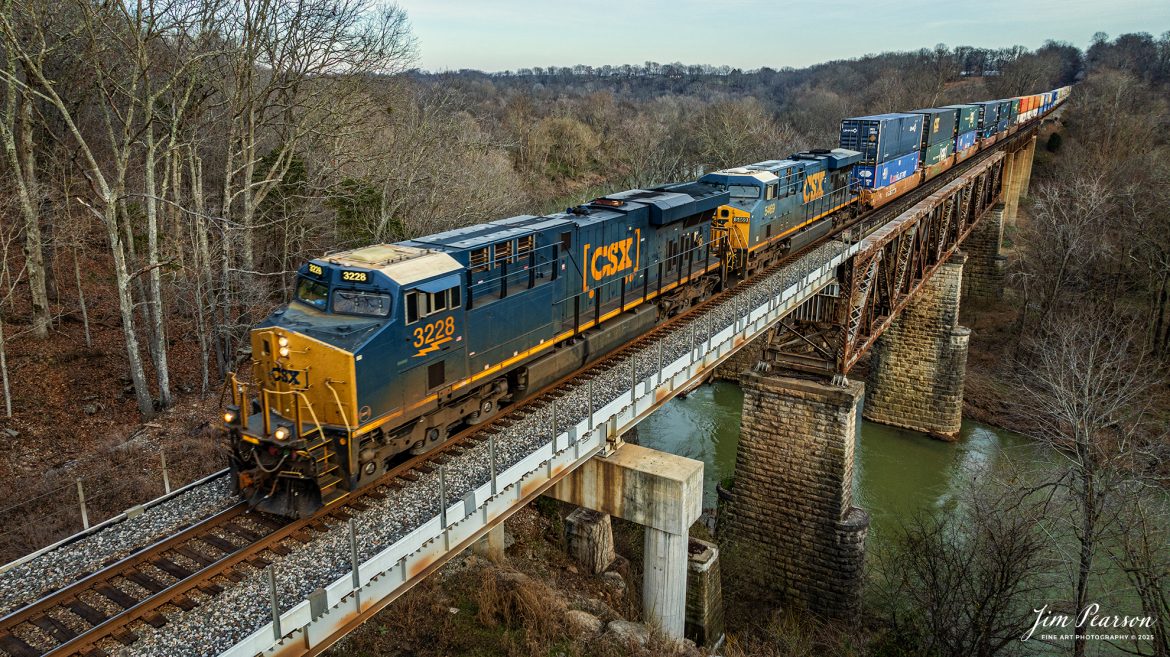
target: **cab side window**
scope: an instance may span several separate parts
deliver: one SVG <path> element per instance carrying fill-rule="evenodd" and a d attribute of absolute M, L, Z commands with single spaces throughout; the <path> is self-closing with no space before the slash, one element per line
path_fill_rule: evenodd
<path fill-rule="evenodd" d="M 421 293 L 424 298 L 423 302 L 425 306 L 422 313 L 423 317 L 449 310 L 457 309 L 460 305 L 461 301 L 460 288 L 456 286 L 451 288 L 434 293 Z"/>
<path fill-rule="evenodd" d="M 409 325 L 418 321 L 419 317 L 419 299 L 420 293 L 416 291 L 410 291 L 405 296 L 405 324 Z"/>

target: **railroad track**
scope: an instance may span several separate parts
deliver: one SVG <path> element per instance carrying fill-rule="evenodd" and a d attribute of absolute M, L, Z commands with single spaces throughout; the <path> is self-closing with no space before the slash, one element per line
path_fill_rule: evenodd
<path fill-rule="evenodd" d="M 611 353 L 570 374 L 540 393 L 511 405 L 493 420 L 466 429 L 424 455 L 414 456 L 391 470 L 375 483 L 338 500 L 310 518 L 290 522 L 249 509 L 242 503 L 209 517 L 175 535 L 144 548 L 22 608 L 0 618 L 0 651 L 11 657 L 105 656 L 120 646 L 132 646 L 138 639 L 135 627 L 161 627 L 167 623 L 166 612 L 210 604 L 225 587 L 244 579 L 250 569 L 263 569 L 292 550 L 295 543 L 305 543 L 367 508 L 362 500 L 381 499 L 393 494 L 395 489 L 428 474 L 473 446 L 490 440 L 521 418 L 557 403 L 569 385 L 583 385 L 629 353 L 661 339 L 680 324 L 729 297 L 740 294 L 821 245 L 856 227 L 862 237 L 922 200 L 992 154 L 993 150 L 981 153 L 894 202 L 844 222 L 825 237 L 779 259 L 742 284 L 716 294 Z"/>

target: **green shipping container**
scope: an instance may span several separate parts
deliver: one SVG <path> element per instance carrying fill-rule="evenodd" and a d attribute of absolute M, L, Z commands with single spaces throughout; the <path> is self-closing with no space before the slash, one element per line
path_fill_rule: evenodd
<path fill-rule="evenodd" d="M 962 134 L 974 130 L 978 127 L 979 107 L 974 105 L 950 105 L 945 107 L 959 110 L 958 127 L 955 134 Z"/>
<path fill-rule="evenodd" d="M 931 145 L 923 149 L 921 159 L 923 168 L 928 168 L 944 161 L 953 154 L 954 144 L 954 140 L 950 140 Z"/>

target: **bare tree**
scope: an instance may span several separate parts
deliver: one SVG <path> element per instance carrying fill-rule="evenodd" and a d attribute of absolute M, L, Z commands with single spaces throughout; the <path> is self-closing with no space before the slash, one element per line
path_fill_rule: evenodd
<path fill-rule="evenodd" d="M 18 81 L 22 76 L 19 63 L 11 50 L 6 49 L 3 114 L 0 118 L 0 138 L 3 142 L 9 178 L 13 181 L 23 222 L 25 239 L 24 252 L 29 285 L 34 335 L 39 338 L 46 338 L 51 321 L 49 308 L 40 224 L 41 217 L 39 210 L 40 196 L 35 153 L 33 145 L 33 97 L 22 82 Z M 4 14 L 12 13 L 12 4 L 10 0 L 3 7 Z"/>
<path fill-rule="evenodd" d="M 934 513 L 915 516 L 896 531 L 892 546 L 878 554 L 877 596 L 894 633 L 917 643 L 917 654 L 957 657 L 988 657 L 1005 652 L 1028 630 L 1035 616 L 1031 609 L 1035 594 L 1042 589 L 1042 561 L 1046 554 L 1046 542 L 1036 523 L 1044 512 L 1044 500 L 1029 499 L 1007 485 L 981 482 L 964 491 L 954 512 L 943 514 Z"/>
<path fill-rule="evenodd" d="M 1048 487 L 1065 492 L 1076 508 L 1069 525 L 1078 550 L 1075 560 L 1073 607 L 1079 618 L 1089 603 L 1089 587 L 1102 534 L 1116 522 L 1113 499 L 1132 477 L 1134 458 L 1142 452 L 1143 429 L 1150 402 L 1149 392 L 1154 383 L 1142 356 L 1137 356 L 1126 326 L 1118 326 L 1097 309 L 1089 308 L 1078 313 L 1068 312 L 1050 327 L 1036 352 L 1035 362 L 1020 379 L 1020 409 L 1039 425 L 1039 436 L 1054 446 L 1063 459 L 1064 467 Z M 1084 657 L 1086 628 L 1080 624 L 1075 628 L 1074 655 Z"/>
<path fill-rule="evenodd" d="M 1070 288 L 1083 284 L 1097 262 L 1106 254 L 1111 244 L 1101 236 L 1109 230 L 1110 213 L 1114 206 L 1114 197 L 1101 174 L 1072 177 L 1036 185 L 1031 198 L 1031 219 L 1020 231 L 1021 253 L 1018 264 L 1027 289 L 1038 291 L 1037 309 L 1029 298 L 1019 317 L 1018 334 L 1026 334 L 1035 326 L 1046 327 L 1060 301 L 1068 299 Z"/>

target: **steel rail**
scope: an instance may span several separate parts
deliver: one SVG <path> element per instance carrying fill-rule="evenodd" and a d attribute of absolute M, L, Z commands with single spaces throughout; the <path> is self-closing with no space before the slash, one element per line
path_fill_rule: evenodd
<path fill-rule="evenodd" d="M 362 488 L 337 499 L 314 516 L 293 521 L 168 586 L 42 654 L 47 657 L 78 654 L 104 640 L 218 577 L 223 577 L 245 561 L 257 559 L 260 553 L 310 528 L 325 530 L 326 521 L 360 505 L 358 501 L 365 497 L 385 497 L 382 489 L 394 487 L 396 481 L 415 470 L 427 471 L 430 463 L 461 452 L 463 444 L 482 442 L 488 430 L 515 419 L 527 406 L 551 403 L 558 389 L 578 379 L 592 378 L 614 361 L 623 359 L 628 352 L 642 348 L 713 305 L 745 292 L 795 260 L 858 227 L 862 232 L 854 241 L 863 237 L 952 181 L 994 153 L 1032 134 L 1034 126 L 1030 124 L 1008 139 L 972 157 L 890 203 L 860 214 L 836 226 L 824 236 L 797 250 L 786 254 L 748 279 L 705 298 L 683 312 L 668 319 L 616 350 L 591 361 L 540 391 L 505 407 L 495 418 L 461 431 L 427 452 L 409 459 Z M 243 502 L 187 528 L 182 533 L 146 547 L 90 575 L 0 619 L 0 633 L 12 635 L 15 628 L 52 608 L 61 606 L 83 592 L 122 576 L 158 555 L 192 540 L 199 540 L 199 532 L 217 528 L 246 513 Z"/>

